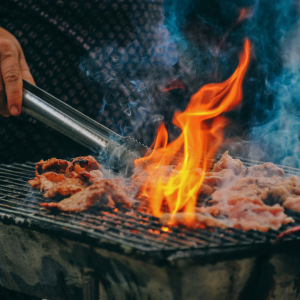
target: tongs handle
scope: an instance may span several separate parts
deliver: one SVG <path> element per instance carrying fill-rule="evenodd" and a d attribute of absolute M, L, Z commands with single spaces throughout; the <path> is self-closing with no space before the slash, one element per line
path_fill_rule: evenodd
<path fill-rule="evenodd" d="M 30 84 L 27 81 L 23 80 L 23 111 L 30 115 L 79 143 L 93 151 L 98 153 L 100 149 L 105 149 L 108 143 L 113 140 L 118 143 L 121 141 L 122 137 L 118 135 L 104 126 L 91 119 L 75 109 L 39 88 Z"/>

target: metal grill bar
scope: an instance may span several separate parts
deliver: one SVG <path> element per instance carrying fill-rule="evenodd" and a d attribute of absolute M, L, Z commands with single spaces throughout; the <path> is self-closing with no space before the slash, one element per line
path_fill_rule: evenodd
<path fill-rule="evenodd" d="M 253 247 L 269 245 L 274 242 L 279 233 L 296 225 L 300 225 L 300 214 L 292 212 L 296 223 L 284 226 L 278 231 L 271 230 L 266 233 L 255 231 L 243 231 L 235 229 L 228 229 L 224 230 L 217 228 L 191 230 L 183 227 L 176 227 L 170 228 L 168 232 L 162 231 L 162 225 L 157 218 L 146 214 L 136 212 L 124 211 L 114 212 L 108 208 L 104 208 L 95 212 L 70 213 L 62 212 L 58 214 L 49 213 L 39 205 L 46 201 L 40 192 L 31 189 L 27 181 L 35 177 L 34 173 L 35 167 L 35 163 L 25 163 L 27 164 L 0 165 L 0 218 L 5 218 L 11 216 L 15 216 L 44 227 L 53 226 L 58 230 L 71 232 L 78 235 L 84 235 L 96 240 L 102 239 L 128 246 L 132 248 L 148 252 L 157 251 L 172 251 L 197 249 L 205 251 L 222 251 L 226 248 Z M 284 167 L 285 171 L 288 175 L 300 175 L 300 171 L 293 168 Z M 293 234 L 289 236 L 288 240 L 296 240 L 300 239 L 299 235 Z M 250 166 L 257 162 L 246 160 L 243 164 Z"/>

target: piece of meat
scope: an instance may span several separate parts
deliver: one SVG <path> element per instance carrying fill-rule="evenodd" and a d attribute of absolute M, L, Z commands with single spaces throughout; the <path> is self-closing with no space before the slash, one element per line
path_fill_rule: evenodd
<path fill-rule="evenodd" d="M 263 189 L 260 190 L 258 186 L 255 178 L 247 177 L 249 178 L 242 178 L 237 180 L 236 184 L 227 187 L 219 190 L 213 193 L 211 202 L 223 203 L 231 205 L 235 205 L 236 202 L 246 198 L 249 202 L 258 201 L 259 198 L 262 205 L 263 203 L 259 196 L 263 190 Z"/>
<path fill-rule="evenodd" d="M 253 199 L 258 199 L 261 201 L 267 200 L 271 197 L 278 204 L 281 200 L 274 194 L 279 192 L 279 188 L 282 184 L 285 189 L 285 184 L 287 180 L 281 177 L 275 176 L 271 178 L 268 177 L 264 178 L 249 177 L 237 178 L 234 184 L 228 185 L 221 188 L 214 192 L 212 196 L 212 202 L 221 202 L 225 199 L 226 201 L 233 202 L 237 200 L 243 199 L 247 198 L 249 202 Z M 235 181 L 231 181 L 232 183 Z"/>
<path fill-rule="evenodd" d="M 258 177 L 271 177 L 275 176 L 284 177 L 284 175 L 285 175 L 283 170 L 274 164 L 270 162 L 266 163 L 264 163 L 260 165 L 255 165 L 247 168 L 243 171 L 241 175 L 243 176 Z"/>
<path fill-rule="evenodd" d="M 48 189 L 45 189 L 46 192 L 43 196 L 46 198 L 52 198 L 58 195 L 65 196 L 67 196 L 72 195 L 81 191 L 89 185 L 78 178 L 66 178 L 63 181 L 53 184 L 53 186 Z"/>
<path fill-rule="evenodd" d="M 78 173 L 82 171 L 86 171 L 88 172 L 94 170 L 98 170 L 100 169 L 100 165 L 98 163 L 95 159 L 95 158 L 89 155 L 89 156 L 78 157 L 73 159 L 72 162 L 73 167 L 75 172 Z"/>
<path fill-rule="evenodd" d="M 202 183 L 201 188 L 200 186 L 199 194 L 206 195 L 211 195 L 213 193 L 214 189 L 214 188 L 209 185 L 205 183 Z"/>
<path fill-rule="evenodd" d="M 239 177 L 238 177 L 234 174 L 233 170 L 229 169 L 223 169 L 218 172 L 206 172 L 204 177 L 203 184 L 205 184 L 213 188 L 216 187 L 220 188 L 225 187 L 229 185 L 234 184 Z"/>
<path fill-rule="evenodd" d="M 283 206 L 284 208 L 292 210 L 300 213 L 300 196 L 292 196 L 288 197 L 283 203 Z"/>
<path fill-rule="evenodd" d="M 39 177 L 35 177 L 34 179 L 30 180 L 28 180 L 28 182 L 31 186 L 31 187 L 35 189 L 39 189 L 40 187 L 41 182 L 40 181 Z"/>
<path fill-rule="evenodd" d="M 40 205 L 47 208 L 58 208 L 59 210 L 73 212 L 78 212 L 86 210 L 96 204 L 108 206 L 113 208 L 115 205 L 115 203 L 121 204 L 125 207 L 130 208 L 132 205 L 122 186 L 116 184 L 115 180 L 107 179 L 103 179 L 100 183 L 94 184 L 88 187 L 68 198 L 63 200 L 58 203 L 53 202 L 49 203 L 44 203 Z"/>
<path fill-rule="evenodd" d="M 198 208 L 198 211 L 204 213 L 208 213 L 216 217 L 222 216 L 227 218 L 231 221 L 231 226 L 245 230 L 255 230 L 266 231 L 270 229 L 278 230 L 281 225 L 293 221 L 293 219 L 286 216 L 283 211 L 283 209 L 278 203 L 272 206 L 266 205 L 263 201 L 271 192 L 272 184 L 281 183 L 285 180 L 283 178 L 274 176 L 273 178 L 261 178 L 247 177 L 239 179 L 235 184 L 218 190 L 211 195 L 212 199 L 210 202 L 211 206 Z"/>
<path fill-rule="evenodd" d="M 78 173 L 82 171 L 86 171 L 88 172 L 94 170 L 98 170 L 100 169 L 100 165 L 98 163 L 95 159 L 95 158 L 89 155 L 90 156 L 85 156 L 74 158 L 71 162 L 64 160 L 60 159 L 52 158 L 46 161 L 42 160 L 36 164 L 36 168 L 39 175 L 45 172 L 49 172 L 52 171 L 56 173 L 65 173 L 67 174 L 73 171 L 77 172 Z"/>
<path fill-rule="evenodd" d="M 58 173 L 66 173 L 70 168 L 72 166 L 71 163 L 65 160 L 53 158 L 50 159 L 46 161 L 42 160 L 36 164 L 36 167 L 38 174 L 41 174 L 45 172 L 49 172 L 52 171 Z"/>
<path fill-rule="evenodd" d="M 82 181 L 74 171 L 66 176 L 52 172 L 46 172 L 32 180 L 29 181 L 33 188 L 40 189 L 40 192 L 45 191 L 44 198 L 52 198 L 58 195 L 66 196 L 71 195 L 82 190 L 89 185 L 83 179 Z"/>
<path fill-rule="evenodd" d="M 195 213 L 189 213 L 180 212 L 173 214 L 174 215 L 167 213 L 163 214 L 160 218 L 160 220 L 163 224 L 167 224 L 171 226 L 174 225 L 178 224 L 187 225 L 190 227 L 198 228 L 202 226 L 205 227 L 218 227 L 224 229 L 230 226 L 230 222 L 227 220 L 223 220 L 215 218 L 209 214 Z"/>
<path fill-rule="evenodd" d="M 283 203 L 291 196 L 300 196 L 300 181 L 299 177 L 295 176 L 291 176 L 287 179 L 282 180 L 282 182 L 274 183 L 270 188 L 270 193 L 274 199 L 278 199 L 279 203 Z"/>
<path fill-rule="evenodd" d="M 65 180 L 65 176 L 61 175 L 63 174 L 58 174 L 54 172 L 46 172 L 41 175 L 37 175 L 36 179 L 30 180 L 28 182 L 33 188 L 40 189 L 41 193 L 44 190 L 48 190 L 56 183 Z"/>
<path fill-rule="evenodd" d="M 227 150 L 222 156 L 220 160 L 216 163 L 215 163 L 213 167 L 212 172 L 219 172 L 224 169 L 229 169 L 233 171 L 235 175 L 237 175 L 244 171 L 246 168 L 243 164 L 239 159 L 234 159 L 229 155 Z"/>
<path fill-rule="evenodd" d="M 49 198 L 57 196 L 57 195 L 68 196 L 78 192 L 90 184 L 96 183 L 102 181 L 103 175 L 100 170 L 100 166 L 92 156 L 86 156 L 84 157 L 80 157 L 73 159 L 72 163 L 67 161 L 54 158 L 37 163 L 36 170 L 36 178 L 28 181 L 33 188 L 40 189 L 41 192 L 45 191 L 44 197 Z M 50 171 L 50 170 L 55 170 L 58 172 Z"/>
<path fill-rule="evenodd" d="M 80 172 L 79 175 L 82 179 L 83 180 L 87 180 L 92 184 L 99 183 L 103 178 L 103 173 L 101 171 L 97 170 L 93 170 L 89 172 L 83 171 Z"/>
<path fill-rule="evenodd" d="M 42 192 L 43 190 L 46 191 L 50 190 L 52 188 L 63 181 L 65 181 L 65 177 L 63 175 L 54 173 L 55 172 L 48 172 L 41 175 L 39 176 L 40 182 L 40 191 Z"/>
<path fill-rule="evenodd" d="M 261 205 L 257 204 L 244 200 L 231 207 L 228 217 L 232 224 L 234 228 L 246 230 L 257 230 L 266 232 L 270 229 L 277 230 L 283 225 L 294 221 L 291 217 L 287 217 L 284 213 L 284 209 L 278 204 L 273 205 L 275 206 Z"/>

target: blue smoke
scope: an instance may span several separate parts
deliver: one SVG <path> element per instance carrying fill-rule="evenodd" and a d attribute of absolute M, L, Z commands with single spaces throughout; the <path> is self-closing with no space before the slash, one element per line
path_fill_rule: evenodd
<path fill-rule="evenodd" d="M 283 165 L 287 165 L 295 167 L 300 167 L 300 98 L 299 100 L 300 91 L 300 24 L 297 22 L 286 36 L 282 38 L 282 42 L 281 57 L 283 61 L 283 68 L 280 75 L 275 78 L 270 84 L 270 89 L 275 95 L 275 100 L 272 109 L 268 110 L 269 120 L 267 123 L 260 126 L 254 126 L 251 131 L 251 156 L 261 156 L 257 158 L 265 160 L 267 158 L 270 160 Z"/>
<path fill-rule="evenodd" d="M 249 157 L 253 159 L 262 160 L 295 167 L 299 167 L 300 149 L 300 118 L 300 100 L 298 97 L 300 90 L 300 81 L 299 77 L 300 63 L 300 33 L 299 28 L 300 24 L 298 20 L 299 16 L 299 4 L 292 1 L 285 1 L 281 0 L 276 2 L 268 12 L 265 8 L 266 16 L 258 5 L 255 22 L 249 30 L 254 42 L 256 55 L 260 57 L 261 62 L 260 67 L 263 73 L 264 84 L 260 93 L 256 93 L 252 121 L 250 132 Z M 259 25 L 259 20 L 263 20 L 261 28 Z M 265 100 L 272 98 L 271 103 Z"/>

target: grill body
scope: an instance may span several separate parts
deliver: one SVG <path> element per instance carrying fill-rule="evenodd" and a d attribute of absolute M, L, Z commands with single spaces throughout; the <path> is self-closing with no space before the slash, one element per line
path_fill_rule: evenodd
<path fill-rule="evenodd" d="M 299 236 L 293 234 L 277 245 L 272 245 L 280 231 L 271 231 L 264 233 L 251 231 L 247 232 L 232 229 L 222 230 L 217 228 L 191 231 L 184 228 L 174 228 L 168 233 L 161 231 L 161 225 L 157 219 L 140 213 L 102 211 L 73 214 L 63 213 L 55 214 L 47 212 L 38 205 L 45 200 L 40 193 L 30 189 L 27 180 L 34 177 L 34 164 L 0 165 L 0 285 L 9 289 L 40 297 L 52 299 L 94 299 L 100 294 L 101 299 L 144 299 L 151 300 L 238 299 L 297 299 L 300 289 L 300 249 Z M 298 170 L 285 168 L 287 175 L 297 174 Z M 298 214 L 289 212 L 296 219 L 296 225 L 300 225 Z M 246 166 L 254 163 L 245 161 Z M 287 224 L 281 231 L 291 226 Z"/>

